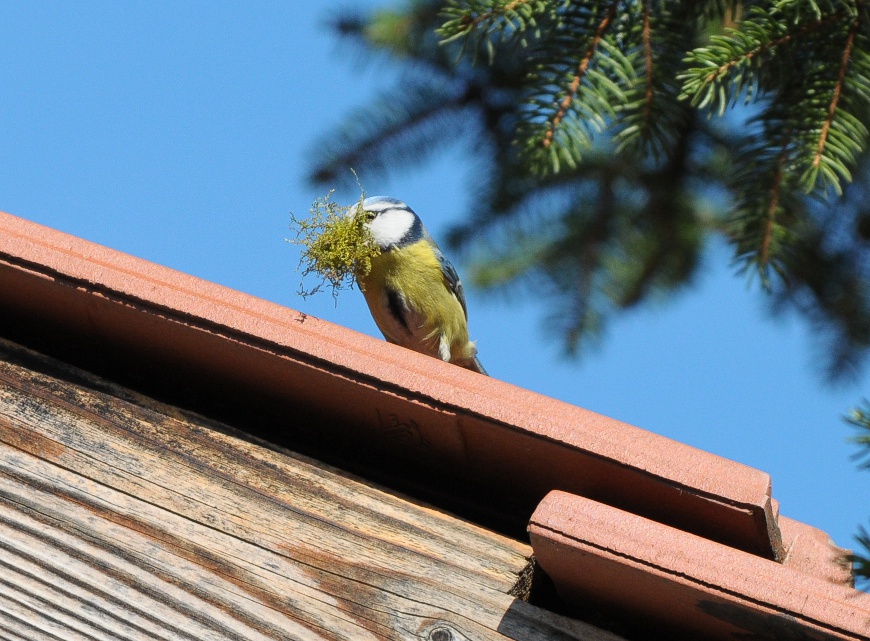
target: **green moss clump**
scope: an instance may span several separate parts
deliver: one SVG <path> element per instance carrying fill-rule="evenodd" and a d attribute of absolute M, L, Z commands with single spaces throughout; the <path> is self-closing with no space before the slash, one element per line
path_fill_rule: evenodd
<path fill-rule="evenodd" d="M 318 198 L 311 207 L 308 218 L 300 219 L 291 213 L 291 229 L 296 231 L 296 238 L 287 241 L 302 247 L 298 270 L 303 269 L 298 294 L 305 297 L 315 294 L 331 285 L 334 298 L 341 289 L 351 288 L 358 275 L 364 276 L 370 272 L 372 259 L 380 253 L 369 229 L 365 226 L 366 218 L 361 207 L 365 194 L 351 207 L 343 207 L 331 201 L 332 190 L 323 198 Z M 306 277 L 312 274 L 321 278 L 313 288 L 306 288 L 304 284 Z"/>

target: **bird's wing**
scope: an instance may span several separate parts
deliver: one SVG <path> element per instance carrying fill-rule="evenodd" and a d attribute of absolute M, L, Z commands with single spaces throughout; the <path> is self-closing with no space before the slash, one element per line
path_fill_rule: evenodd
<path fill-rule="evenodd" d="M 459 301 L 467 321 L 467 313 L 466 302 L 463 287 L 460 279 L 455 269 L 448 259 L 447 259 L 436 246 L 435 251 L 441 266 L 442 273 L 450 289 Z"/>
<path fill-rule="evenodd" d="M 399 292 L 387 287 L 385 290 L 389 311 L 392 316 L 406 332 L 410 332 L 407 316 L 409 311 L 404 299 Z"/>

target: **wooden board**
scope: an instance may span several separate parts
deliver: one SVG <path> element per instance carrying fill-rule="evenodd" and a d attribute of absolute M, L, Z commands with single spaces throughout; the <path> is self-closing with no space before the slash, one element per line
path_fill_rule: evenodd
<path fill-rule="evenodd" d="M 583 623 L 552 614 L 508 594 L 526 565 L 531 548 L 292 453 L 272 449 L 222 425 L 155 402 L 5 342 L 0 342 L 0 640 L 308 639 L 428 639 L 432 641 L 471 639 L 575 639 L 611 641 L 617 637 Z M 294 430 L 294 416 L 287 416 L 287 430 Z"/>

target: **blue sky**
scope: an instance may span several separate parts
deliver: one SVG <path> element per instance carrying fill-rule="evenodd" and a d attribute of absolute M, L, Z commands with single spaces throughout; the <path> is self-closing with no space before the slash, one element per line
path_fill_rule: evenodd
<path fill-rule="evenodd" d="M 339 43 L 325 27 L 324 18 L 349 4 L 342 2 L 47 2 L 10 0 L 0 6 L 0 209 L 81 237 L 379 337 L 360 294 L 345 291 L 335 304 L 328 294 L 302 301 L 296 295 L 298 253 L 287 242 L 290 211 L 301 215 L 325 191 L 305 183 L 308 159 L 318 140 L 351 111 L 392 86 L 396 71 L 386 61 L 363 65 L 354 47 Z M 839 545 L 851 546 L 857 524 L 870 518 L 870 473 L 857 471 L 849 457 L 856 449 L 845 440 L 853 432 L 840 418 L 870 392 L 870 376 L 837 389 L 824 386 L 815 366 L 820 357 L 810 330 L 797 318 L 770 319 L 757 289 L 732 273 L 725 248 L 713 248 L 697 287 L 669 303 L 630 313 L 612 325 L 602 346 L 580 363 L 562 359 L 557 341 L 546 333 L 534 301 L 519 296 L 509 300 L 467 292 L 471 329 L 484 363 L 494 377 L 585 407 L 770 473 L 782 513 L 827 531 Z M 368 193 L 400 197 L 421 214 L 435 238 L 473 206 L 472 161 L 460 143 L 436 160 L 385 180 L 360 176 Z M 347 192 L 336 197 L 351 202 L 358 194 Z M 355 2 L 360 8 L 390 2 Z"/>

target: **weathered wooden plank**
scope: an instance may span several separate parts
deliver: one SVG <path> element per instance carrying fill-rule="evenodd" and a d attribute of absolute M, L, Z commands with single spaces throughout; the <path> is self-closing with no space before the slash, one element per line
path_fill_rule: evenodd
<path fill-rule="evenodd" d="M 314 639 L 557 639 L 614 640 L 612 635 L 519 601 L 508 594 L 531 553 L 527 546 L 289 452 L 280 452 L 243 438 L 228 428 L 156 403 L 77 371 L 73 376 L 87 384 L 74 384 L 57 364 L 4 343 L 0 345 L 0 483 L 0 638 L 19 639 Z"/>

